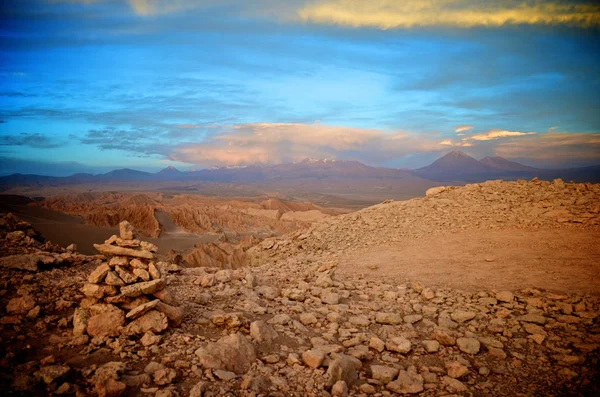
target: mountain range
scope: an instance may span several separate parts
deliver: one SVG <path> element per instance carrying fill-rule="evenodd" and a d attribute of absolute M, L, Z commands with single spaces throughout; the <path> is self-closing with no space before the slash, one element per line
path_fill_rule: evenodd
<path fill-rule="evenodd" d="M 257 164 L 245 166 L 216 167 L 194 171 L 180 171 L 173 167 L 168 167 L 156 173 L 151 173 L 125 168 L 98 175 L 86 174 L 76 174 L 66 177 L 59 177 L 25 174 L 14 174 L 0 178 L 0 187 L 37 184 L 48 185 L 63 185 L 87 183 L 102 183 L 136 181 L 201 181 L 246 183 L 303 180 L 325 181 L 330 180 L 388 180 L 452 182 L 479 182 L 492 179 L 523 179 L 536 177 L 547 180 L 557 178 L 561 178 L 567 181 L 586 182 L 600 182 L 600 166 L 564 169 L 543 169 L 531 167 L 499 157 L 488 157 L 478 160 L 456 149 L 425 167 L 414 170 L 374 167 L 355 161 L 320 160 L 306 159 L 300 162 L 272 165 Z"/>

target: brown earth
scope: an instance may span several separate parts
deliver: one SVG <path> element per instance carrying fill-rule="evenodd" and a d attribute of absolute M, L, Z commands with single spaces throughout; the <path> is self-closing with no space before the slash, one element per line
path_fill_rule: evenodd
<path fill-rule="evenodd" d="M 399 283 L 420 280 L 427 285 L 435 287 L 447 287 L 469 291 L 535 288 L 552 291 L 600 295 L 600 232 L 587 230 L 559 230 L 521 229 L 480 232 L 472 231 L 438 235 L 406 240 L 384 248 L 371 249 L 366 248 L 355 253 L 341 257 L 339 261 L 338 274 L 349 277 L 361 272 L 366 279 Z"/>

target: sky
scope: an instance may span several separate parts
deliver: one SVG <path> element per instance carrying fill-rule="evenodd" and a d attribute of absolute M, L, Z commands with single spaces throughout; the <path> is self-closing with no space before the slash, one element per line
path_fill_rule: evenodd
<path fill-rule="evenodd" d="M 64 175 L 80 172 L 99 173 L 125 167 L 154 172 L 170 165 L 185 170 L 214 166 L 295 162 L 306 158 L 356 160 L 375 166 L 418 168 L 457 148 L 475 157 L 498 156 L 535 166 L 553 168 L 600 165 L 600 5 L 592 1 L 527 0 L 494 2 L 475 0 L 167 0 L 12 0 L 0 4 L 0 174 L 25 173 Z"/>

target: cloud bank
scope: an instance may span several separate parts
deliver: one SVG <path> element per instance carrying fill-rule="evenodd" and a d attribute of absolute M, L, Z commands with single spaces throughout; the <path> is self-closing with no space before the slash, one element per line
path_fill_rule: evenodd
<path fill-rule="evenodd" d="M 570 25 L 582 27 L 600 26 L 600 7 L 596 4 L 577 3 L 562 1 L 527 1 L 521 2 L 509 1 L 491 2 L 475 0 L 371 0 L 324 0 L 304 6 L 298 13 L 301 19 L 308 22 L 356 27 L 372 27 L 381 29 L 406 28 L 429 26 L 442 26 L 462 28 L 483 27 L 496 27 L 506 25 Z"/>

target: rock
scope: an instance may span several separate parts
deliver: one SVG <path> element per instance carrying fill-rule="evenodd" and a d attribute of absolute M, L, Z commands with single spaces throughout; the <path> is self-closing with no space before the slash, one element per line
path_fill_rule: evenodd
<path fill-rule="evenodd" d="M 412 314 L 414 315 L 410 315 L 404 316 L 404 322 L 406 322 L 408 324 L 413 324 L 423 319 L 423 316 L 419 314 Z"/>
<path fill-rule="evenodd" d="M 146 270 L 138 268 L 134 268 L 133 273 L 134 275 L 144 281 L 150 281 L 151 279 L 150 275 L 149 274 Z"/>
<path fill-rule="evenodd" d="M 372 337 L 370 340 L 369 345 L 369 347 L 379 352 L 383 352 L 385 349 L 385 342 L 382 340 L 376 337 Z"/>
<path fill-rule="evenodd" d="M 438 351 L 440 346 L 440 344 L 438 341 L 434 340 L 426 340 L 422 341 L 423 346 L 428 353 L 434 353 Z"/>
<path fill-rule="evenodd" d="M 120 287 L 125 285 L 125 283 L 119 276 L 117 272 L 110 270 L 106 275 L 105 279 L 105 283 L 108 285 L 118 286 Z"/>
<path fill-rule="evenodd" d="M 175 326 L 179 326 L 183 320 L 185 313 L 183 307 L 178 307 L 169 305 L 165 303 L 159 301 L 156 307 L 157 310 L 165 314 L 166 316 L 171 322 Z"/>
<path fill-rule="evenodd" d="M 375 322 L 380 324 L 384 324 L 395 325 L 402 323 L 402 318 L 400 314 L 394 313 L 390 313 L 378 312 L 375 316 Z"/>
<path fill-rule="evenodd" d="M 358 380 L 358 370 L 362 365 L 361 361 L 353 357 L 339 353 L 330 364 L 327 373 L 328 378 L 327 385 L 329 388 L 339 381 L 344 381 L 350 388 Z"/>
<path fill-rule="evenodd" d="M 149 242 L 143 241 L 141 241 L 140 245 L 141 249 L 145 251 L 149 251 L 153 253 L 155 253 L 158 251 L 158 247 L 155 245 Z"/>
<path fill-rule="evenodd" d="M 533 323 L 537 324 L 542 325 L 546 324 L 547 320 L 547 318 L 541 315 L 537 314 L 532 314 L 530 313 L 519 317 L 518 320 L 524 322 Z"/>
<path fill-rule="evenodd" d="M 150 252 L 116 246 L 105 244 L 94 244 L 94 248 L 101 253 L 107 255 L 124 256 L 140 258 L 145 259 L 154 259 L 154 254 Z"/>
<path fill-rule="evenodd" d="M 199 382 L 195 384 L 192 388 L 189 393 L 189 397 L 202 397 L 204 392 L 206 389 L 206 383 L 203 381 L 199 381 Z"/>
<path fill-rule="evenodd" d="M 423 377 L 417 373 L 415 367 L 409 367 L 408 371 L 401 370 L 396 381 L 391 382 L 386 385 L 386 388 L 396 393 L 403 394 L 416 394 L 422 392 L 424 389 L 423 381 Z"/>
<path fill-rule="evenodd" d="M 428 189 L 425 194 L 426 194 L 426 197 L 433 197 L 437 196 L 448 189 L 448 187 L 442 186 L 438 186 L 440 187 L 436 187 Z"/>
<path fill-rule="evenodd" d="M 109 265 L 107 263 L 103 263 L 94 270 L 88 277 L 88 283 L 95 284 L 97 284 L 103 281 L 105 277 L 111 269 Z"/>
<path fill-rule="evenodd" d="M 41 369 L 34 374 L 45 383 L 50 384 L 63 377 L 67 375 L 70 371 L 70 367 L 66 365 L 52 365 L 39 368 Z"/>
<path fill-rule="evenodd" d="M 322 351 L 318 350 L 306 350 L 302 355 L 302 360 L 308 367 L 312 368 L 316 368 L 320 367 L 324 360 L 326 355 Z"/>
<path fill-rule="evenodd" d="M 429 288 L 424 288 L 421 293 L 421 296 L 426 300 L 430 300 L 436 297 L 434 291 Z"/>
<path fill-rule="evenodd" d="M 455 322 L 462 323 L 468 321 L 474 318 L 476 315 L 475 313 L 466 311 L 459 311 L 452 312 L 451 316 L 452 320 L 457 321 Z"/>
<path fill-rule="evenodd" d="M 251 323 L 250 328 L 250 334 L 253 339 L 260 343 L 264 342 L 269 343 L 273 341 L 278 335 L 276 331 L 272 327 L 262 320 L 258 320 Z"/>
<path fill-rule="evenodd" d="M 139 296 L 143 294 L 151 294 L 155 292 L 164 288 L 165 284 L 163 279 L 159 279 L 146 282 L 142 282 L 126 286 L 121 288 L 121 294 L 125 296 L 134 297 Z"/>
<path fill-rule="evenodd" d="M 480 348 L 480 343 L 477 339 L 473 338 L 458 338 L 456 342 L 460 350 L 465 353 L 472 354 L 476 354 L 479 352 Z"/>
<path fill-rule="evenodd" d="M 514 300 L 514 294 L 510 291 L 501 291 L 496 293 L 496 298 L 499 302 L 512 303 Z"/>
<path fill-rule="evenodd" d="M 155 333 L 159 333 L 163 331 L 168 328 L 168 321 L 166 315 L 156 310 L 151 310 L 146 313 L 132 322 L 127 326 L 127 334 L 142 334 L 150 331 Z"/>
<path fill-rule="evenodd" d="M 78 248 L 77 244 L 73 243 L 66 247 L 67 252 L 75 252 L 79 249 Z"/>
<path fill-rule="evenodd" d="M 365 316 L 353 316 L 349 317 L 348 322 L 353 325 L 363 327 L 368 327 L 371 323 L 369 319 Z"/>
<path fill-rule="evenodd" d="M 408 339 L 401 337 L 394 337 L 389 340 L 385 345 L 387 350 L 394 351 L 402 354 L 406 354 L 411 351 L 412 347 L 411 348 L 411 343 Z"/>
<path fill-rule="evenodd" d="M 381 381 L 384 385 L 394 380 L 395 377 L 399 374 L 399 370 L 395 368 L 386 366 L 378 365 L 371 365 L 372 378 Z"/>
<path fill-rule="evenodd" d="M 456 343 L 456 339 L 451 335 L 449 331 L 441 329 L 435 329 L 432 335 L 433 339 L 437 340 L 441 345 L 450 346 L 455 345 Z"/>
<path fill-rule="evenodd" d="M 87 325 L 87 332 L 91 337 L 102 336 L 118 336 L 120 333 L 120 328 L 125 322 L 125 318 L 124 313 L 120 310 L 115 310 L 96 315 L 89 318 Z"/>
<path fill-rule="evenodd" d="M 150 331 L 149 331 L 144 334 L 144 335 L 140 340 L 143 346 L 147 347 L 150 346 L 160 343 L 161 339 L 160 335 L 156 335 Z"/>
<path fill-rule="evenodd" d="M 150 266 L 138 258 L 133 258 L 129 263 L 130 266 L 135 269 L 140 269 L 147 270 L 149 267 Z"/>
<path fill-rule="evenodd" d="M 124 383 L 126 386 L 130 387 L 134 387 L 138 388 L 144 385 L 149 384 L 151 383 L 151 379 L 149 375 L 144 373 L 143 374 L 135 375 L 123 375 L 120 379 L 120 381 Z"/>
<path fill-rule="evenodd" d="M 115 269 L 119 277 L 123 280 L 125 284 L 130 284 L 134 283 L 138 280 L 138 276 L 133 272 L 126 268 L 121 266 L 116 266 Z"/>
<path fill-rule="evenodd" d="M 448 376 L 443 376 L 442 381 L 447 387 L 451 391 L 460 392 L 464 392 L 468 390 L 467 386 L 462 383 L 462 382 L 458 380 Z"/>
<path fill-rule="evenodd" d="M 377 390 L 375 387 L 367 383 L 363 383 L 363 384 L 359 386 L 359 390 L 363 393 L 369 395 L 375 394 Z"/>
<path fill-rule="evenodd" d="M 255 291 L 266 299 L 271 300 L 273 300 L 279 296 L 279 290 L 276 288 L 271 286 L 261 285 L 257 287 L 256 286 Z"/>
<path fill-rule="evenodd" d="M 27 294 L 18 298 L 14 298 L 10 300 L 6 307 L 7 313 L 16 314 L 24 314 L 33 309 L 36 305 L 35 299 L 31 295 Z"/>
<path fill-rule="evenodd" d="M 174 297 L 169 288 L 163 288 L 163 289 L 156 291 L 152 294 L 155 297 L 159 299 L 163 302 L 170 305 L 177 306 L 177 302 Z"/>
<path fill-rule="evenodd" d="M 468 368 L 465 366 L 456 361 L 446 362 L 446 370 L 449 377 L 457 379 L 462 377 L 468 374 L 469 372 Z"/>
<path fill-rule="evenodd" d="M 92 379 L 92 381 L 95 385 L 94 390 L 99 397 L 120 397 L 125 391 L 127 386 L 122 382 L 119 381 L 120 377 L 125 369 L 125 365 L 121 362 L 108 362 L 96 370 Z"/>
<path fill-rule="evenodd" d="M 109 266 L 113 267 L 118 266 L 127 266 L 129 262 L 129 258 L 125 256 L 113 256 L 109 261 Z"/>
<path fill-rule="evenodd" d="M 146 365 L 143 372 L 151 376 L 158 370 L 166 368 L 165 365 L 155 361 L 151 361 Z"/>
<path fill-rule="evenodd" d="M 213 369 L 220 369 L 234 372 L 237 374 L 242 374 L 247 372 L 252 364 L 256 361 L 256 354 L 253 346 L 243 335 L 236 333 L 223 337 L 214 343 L 210 343 L 205 347 L 197 349 L 195 353 L 199 358 L 200 363 L 203 367 Z"/>
<path fill-rule="evenodd" d="M 39 270 L 38 263 L 40 263 L 40 256 L 37 254 L 23 254 L 21 255 L 13 255 L 5 256 L 0 258 L 0 267 L 22 270 L 33 272 L 38 272 Z M 53 261 L 52 257 L 47 256 L 47 260 L 51 258 Z"/>
<path fill-rule="evenodd" d="M 347 397 L 349 392 L 348 385 L 342 379 L 334 384 L 331 390 L 331 395 L 334 397 Z"/>
<path fill-rule="evenodd" d="M 159 279 L 161 278 L 161 274 L 159 269 L 158 269 L 154 263 L 155 262 L 150 262 L 148 265 L 148 272 L 150 276 L 153 280 Z"/>
<path fill-rule="evenodd" d="M 322 294 L 321 299 L 323 303 L 331 305 L 336 305 L 340 302 L 340 298 L 339 294 L 331 292 L 326 292 Z"/>
<path fill-rule="evenodd" d="M 134 319 L 139 317 L 150 310 L 155 308 L 160 302 L 160 300 L 156 299 L 155 300 L 142 304 L 129 311 L 126 315 L 127 320 L 128 319 Z"/>
<path fill-rule="evenodd" d="M 132 240 L 136 238 L 135 231 L 134 227 L 127 221 L 123 221 L 119 223 L 119 230 L 120 238 L 126 240 Z"/>
<path fill-rule="evenodd" d="M 174 369 L 168 368 L 162 368 L 153 373 L 153 377 L 154 383 L 158 385 L 166 385 L 172 383 L 175 378 L 176 378 L 177 374 L 177 373 Z"/>
<path fill-rule="evenodd" d="M 90 317 L 90 313 L 86 309 L 80 308 L 76 308 L 73 315 L 73 332 L 74 336 L 80 336 L 85 334 L 87 329 L 87 325 Z"/>
<path fill-rule="evenodd" d="M 229 381 L 234 379 L 238 376 L 234 373 L 229 371 L 219 370 L 214 370 L 213 372 L 216 377 L 224 381 Z"/>

